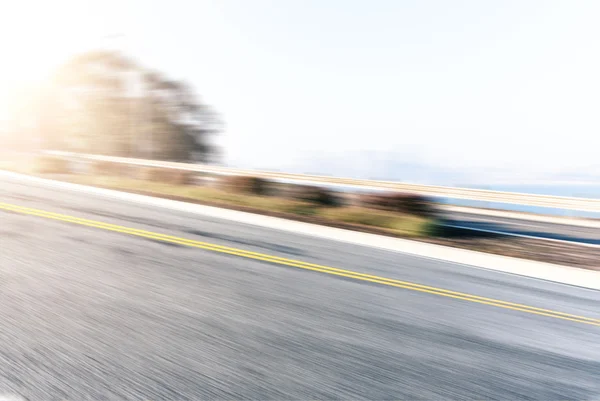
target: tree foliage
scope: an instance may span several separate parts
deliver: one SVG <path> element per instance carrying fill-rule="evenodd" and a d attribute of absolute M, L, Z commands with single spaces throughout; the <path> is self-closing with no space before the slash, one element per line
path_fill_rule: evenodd
<path fill-rule="evenodd" d="M 209 140 L 211 135 L 219 131 L 221 123 L 216 113 L 207 105 L 199 101 L 191 87 L 185 83 L 171 80 L 159 73 L 146 69 L 117 52 L 97 51 L 78 55 L 57 69 L 44 91 L 38 112 L 39 128 L 43 135 L 44 147 L 71 151 L 130 157 L 143 157 L 179 161 L 212 161 L 216 152 Z"/>

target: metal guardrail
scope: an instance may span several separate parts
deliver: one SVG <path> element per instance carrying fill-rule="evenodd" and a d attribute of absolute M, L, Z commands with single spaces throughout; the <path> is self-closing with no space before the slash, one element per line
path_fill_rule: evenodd
<path fill-rule="evenodd" d="M 151 160 L 74 153 L 55 151 L 48 151 L 44 153 L 68 158 L 72 160 L 102 161 L 151 167 L 167 168 L 222 175 L 254 176 L 266 179 L 297 182 L 307 184 L 356 187 L 364 189 L 397 191 L 420 194 L 426 196 L 479 201 L 561 209 L 600 213 L 600 199 L 554 196 L 498 191 L 415 184 L 388 181 L 370 180 L 277 172 L 243 169 L 215 166 Z"/>

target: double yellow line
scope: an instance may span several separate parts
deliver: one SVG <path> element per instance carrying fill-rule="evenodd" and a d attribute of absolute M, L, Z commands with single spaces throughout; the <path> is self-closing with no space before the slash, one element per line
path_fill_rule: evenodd
<path fill-rule="evenodd" d="M 549 317 L 597 326 L 600 326 L 600 319 L 597 319 L 505 301 L 459 292 L 373 275 L 321 265 L 249 251 L 173 236 L 112 224 L 56 213 L 4 203 L 0 203 L 0 210 L 46 218 L 135 236 L 228 254 L 271 263 L 304 269 L 357 280 L 411 290 L 482 304 Z"/>

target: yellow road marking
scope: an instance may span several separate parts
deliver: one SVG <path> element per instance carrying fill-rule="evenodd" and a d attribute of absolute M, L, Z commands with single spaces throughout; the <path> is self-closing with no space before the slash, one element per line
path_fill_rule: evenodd
<path fill-rule="evenodd" d="M 172 243 L 258 260 L 349 278 L 426 293 L 519 311 L 539 315 L 593 325 L 600 326 L 600 320 L 552 310 L 546 309 L 464 293 L 435 287 L 347 270 L 290 259 L 204 242 L 128 227 L 97 221 L 10 204 L 0 202 L 0 209 L 13 212 L 41 217 L 91 227 Z"/>

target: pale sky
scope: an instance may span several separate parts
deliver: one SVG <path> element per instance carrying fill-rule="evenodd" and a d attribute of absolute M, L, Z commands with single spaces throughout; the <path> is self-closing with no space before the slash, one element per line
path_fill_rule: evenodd
<path fill-rule="evenodd" d="M 24 80 L 42 72 L 74 51 L 98 45 L 101 36 L 121 31 L 127 35 L 117 44 L 135 54 L 144 65 L 164 71 L 169 76 L 192 83 L 206 102 L 213 105 L 224 117 L 228 128 L 221 139 L 229 162 L 246 166 L 279 167 L 301 157 L 357 150 L 391 150 L 431 164 L 479 169 L 504 167 L 518 171 L 559 170 L 599 166 L 600 131 L 600 1 L 596 0 L 247 0 L 108 0 L 98 1 L 68 0 L 40 1 L 2 2 L 0 17 L 1 75 Z M 10 84 L 0 78 L 0 90 Z"/>

